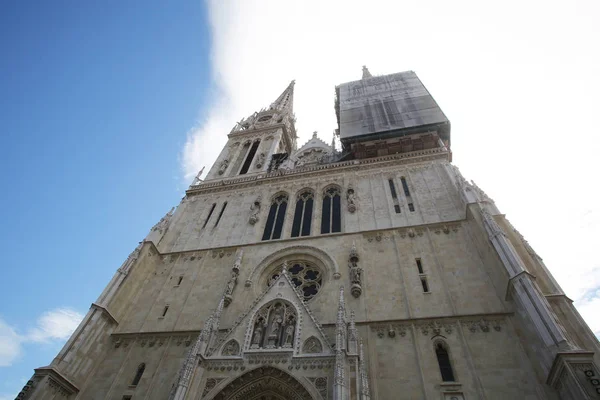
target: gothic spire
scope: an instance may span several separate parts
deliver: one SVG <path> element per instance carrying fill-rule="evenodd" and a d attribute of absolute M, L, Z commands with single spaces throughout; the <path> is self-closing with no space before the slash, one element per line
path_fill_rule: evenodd
<path fill-rule="evenodd" d="M 271 104 L 270 109 L 276 109 L 282 111 L 287 111 L 292 112 L 293 108 L 293 99 L 295 80 L 292 80 L 288 86 L 278 98 Z"/>

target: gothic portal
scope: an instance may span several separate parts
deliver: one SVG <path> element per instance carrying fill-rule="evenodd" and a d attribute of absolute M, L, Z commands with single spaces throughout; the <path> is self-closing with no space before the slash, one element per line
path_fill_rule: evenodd
<path fill-rule="evenodd" d="M 238 122 L 228 134 L 228 141 L 204 180 L 199 173 L 179 205 L 164 216 L 123 263 L 62 350 L 48 366 L 38 368 L 17 398 L 38 399 L 306 400 L 426 399 L 460 400 L 491 399 L 600 399 L 599 343 L 535 251 L 475 183 L 467 181 L 452 163 L 450 122 L 413 71 L 373 77 L 364 67 L 362 79 L 336 86 L 335 105 L 340 146 L 321 140 L 316 133 L 305 143 L 298 145 L 293 110 L 294 81 L 271 105 Z"/>

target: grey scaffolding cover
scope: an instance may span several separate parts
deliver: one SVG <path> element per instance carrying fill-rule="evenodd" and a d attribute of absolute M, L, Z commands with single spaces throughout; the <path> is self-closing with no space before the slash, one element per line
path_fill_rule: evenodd
<path fill-rule="evenodd" d="M 337 89 L 337 112 L 341 142 L 346 143 L 364 140 L 368 140 L 373 137 L 386 137 L 397 136 L 436 129 L 442 138 L 449 140 L 450 132 L 450 125 L 448 120 L 433 98 L 413 71 L 409 71 L 389 75 L 372 77 L 339 85 Z"/>

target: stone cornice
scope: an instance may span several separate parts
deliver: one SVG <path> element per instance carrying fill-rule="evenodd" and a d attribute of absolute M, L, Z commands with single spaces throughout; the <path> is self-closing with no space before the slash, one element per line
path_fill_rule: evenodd
<path fill-rule="evenodd" d="M 94 303 L 91 304 L 90 308 L 98 310 L 102 313 L 106 315 L 114 324 L 118 325 L 119 323 L 118 321 L 107 308 L 101 305 L 94 302 Z"/>
<path fill-rule="evenodd" d="M 187 195 L 204 193 L 209 192 L 216 192 L 254 186 L 258 183 L 268 183 L 291 179 L 297 179 L 300 177 L 309 177 L 315 175 L 320 175 L 325 171 L 332 171 L 339 172 L 355 169 L 369 169 L 380 168 L 394 165 L 442 159 L 448 160 L 449 152 L 441 148 L 430 149 L 371 158 L 346 161 L 335 163 L 310 166 L 288 170 L 280 170 L 269 173 L 258 173 L 254 175 L 219 180 L 212 182 L 206 182 L 190 187 L 186 192 Z"/>
<path fill-rule="evenodd" d="M 55 367 L 49 366 L 34 369 L 36 375 L 41 376 L 47 376 L 56 382 L 64 389 L 71 394 L 77 393 L 79 392 L 79 388 L 59 371 Z"/>

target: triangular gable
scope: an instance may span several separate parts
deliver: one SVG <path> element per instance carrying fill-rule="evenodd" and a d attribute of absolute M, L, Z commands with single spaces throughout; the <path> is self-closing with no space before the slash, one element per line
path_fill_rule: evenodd
<path fill-rule="evenodd" d="M 320 351 L 309 351 L 314 355 L 332 355 L 331 344 L 312 312 L 304 301 L 301 294 L 292 283 L 287 271 L 284 271 L 252 304 L 236 321 L 233 326 L 207 353 L 207 357 L 219 358 L 223 356 L 240 355 L 244 353 L 252 353 L 267 352 L 277 350 L 282 351 L 282 349 L 250 349 L 255 318 L 258 312 L 262 307 L 275 300 L 282 300 L 292 305 L 297 313 L 297 321 L 293 349 L 285 350 L 297 355 L 303 354 L 302 348 L 307 339 L 313 338 L 307 343 L 311 344 L 311 348 L 319 347 L 315 340 L 317 338 L 321 345 Z M 238 354 L 231 354 L 229 350 L 236 347 L 236 341 L 239 346 Z"/>
<path fill-rule="evenodd" d="M 333 150 L 331 146 L 327 144 L 322 140 L 315 135 L 311 139 L 293 154 L 292 158 L 297 158 L 301 156 L 306 152 L 312 149 L 321 149 L 325 153 L 331 153 Z"/>

